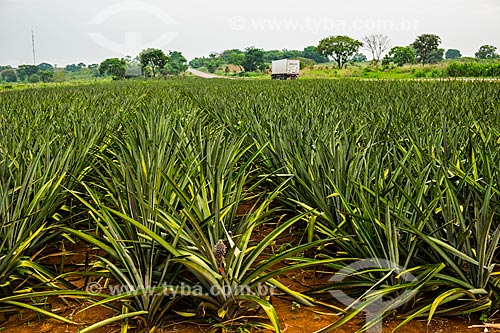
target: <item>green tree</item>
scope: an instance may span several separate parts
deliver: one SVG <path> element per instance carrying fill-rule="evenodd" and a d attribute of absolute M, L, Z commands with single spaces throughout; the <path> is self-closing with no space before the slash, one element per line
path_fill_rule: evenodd
<path fill-rule="evenodd" d="M 64 70 L 68 72 L 77 72 L 81 70 L 82 69 L 79 65 L 73 64 L 69 64 L 71 65 L 67 65 Z"/>
<path fill-rule="evenodd" d="M 235 65 L 241 68 L 243 67 L 243 65 L 245 58 L 245 54 L 243 53 L 237 54 L 233 53 L 229 59 L 228 63 L 231 64 Z"/>
<path fill-rule="evenodd" d="M 232 64 L 237 66 L 241 69 L 240 70 L 243 68 L 243 64 L 245 59 L 245 55 L 242 51 L 242 53 L 232 53 L 229 58 L 228 60 L 228 64 Z"/>
<path fill-rule="evenodd" d="M 284 59 L 295 59 L 301 57 L 302 57 L 302 52 L 297 50 L 290 50 L 284 49 L 281 51 Z"/>
<path fill-rule="evenodd" d="M 226 64 L 230 64 L 239 66 L 241 68 L 243 65 L 244 60 L 245 56 L 244 52 L 238 49 L 232 49 L 230 50 L 226 50 L 221 53 L 219 57 L 222 61 L 222 63 Z"/>
<path fill-rule="evenodd" d="M 0 76 L 2 79 L 2 80 L 10 83 L 17 82 L 17 75 L 15 70 L 13 69 L 4 69 L 4 70 L 0 72 Z"/>
<path fill-rule="evenodd" d="M 264 54 L 265 54 L 263 50 L 253 47 L 248 47 L 245 51 L 245 56 L 243 64 L 244 70 L 247 72 L 255 71 L 259 69 L 261 69 L 261 70 L 265 67 Z"/>
<path fill-rule="evenodd" d="M 39 76 L 41 81 L 44 82 L 51 82 L 54 76 L 54 71 L 46 70 L 40 70 L 38 73 Z"/>
<path fill-rule="evenodd" d="M 47 71 L 54 72 L 54 68 L 51 64 L 45 63 L 40 63 L 37 67 L 38 71 Z"/>
<path fill-rule="evenodd" d="M 426 64 L 430 63 L 432 59 L 436 56 L 433 52 L 437 51 L 439 46 L 441 42 L 441 38 L 439 36 L 431 34 L 424 34 L 417 37 L 416 39 L 411 45 L 415 50 L 416 55 L 416 59 L 418 63 Z"/>
<path fill-rule="evenodd" d="M 275 60 L 285 59 L 286 58 L 281 50 L 270 50 L 268 51 L 264 51 L 264 61 L 267 62 L 271 62 Z"/>
<path fill-rule="evenodd" d="M 20 65 L 17 70 L 17 75 L 19 79 L 19 80 L 24 81 L 29 80 L 31 76 L 37 73 L 38 72 L 38 68 L 36 66 L 32 65 Z"/>
<path fill-rule="evenodd" d="M 270 69 L 270 67 L 268 63 L 264 62 L 263 62 L 258 65 L 257 70 L 261 72 L 265 72 Z M 300 62 L 299 65 L 300 67 Z"/>
<path fill-rule="evenodd" d="M 316 64 L 314 60 L 307 58 L 300 57 L 296 59 L 300 61 L 300 69 L 305 69 L 307 67 L 312 67 Z"/>
<path fill-rule="evenodd" d="M 122 59 L 116 58 L 110 58 L 105 60 L 100 64 L 99 69 L 99 73 L 102 75 L 110 75 L 114 77 L 115 78 L 120 79 L 125 77 L 126 65 L 126 61 Z"/>
<path fill-rule="evenodd" d="M 155 77 L 159 73 L 160 69 L 163 69 L 167 61 L 167 57 L 163 51 L 159 49 L 149 48 L 142 51 L 139 55 L 139 60 L 145 74 L 148 67 L 152 72 L 152 76 Z"/>
<path fill-rule="evenodd" d="M 492 59 L 498 57 L 498 56 L 496 53 L 497 48 L 495 46 L 491 45 L 484 45 L 479 48 L 478 52 L 475 53 L 475 57 L 478 59 Z"/>
<path fill-rule="evenodd" d="M 442 61 L 444 56 L 445 50 L 441 48 L 439 48 L 430 53 L 429 58 L 429 63 L 438 63 Z"/>
<path fill-rule="evenodd" d="M 214 73 L 217 69 L 223 62 L 223 61 L 219 55 L 215 53 L 211 53 L 208 58 L 206 57 L 199 57 L 195 58 L 189 62 L 189 65 L 194 68 L 206 67 L 207 69 L 210 73 Z"/>
<path fill-rule="evenodd" d="M 461 52 L 459 50 L 455 49 L 448 49 L 445 54 L 445 58 L 450 60 L 453 59 L 458 59 L 462 57 Z"/>
<path fill-rule="evenodd" d="M 177 75 L 186 71 L 188 67 L 186 58 L 183 56 L 181 52 L 175 51 L 170 51 L 167 57 L 167 61 L 164 70 L 166 74 Z"/>
<path fill-rule="evenodd" d="M 328 58 L 320 54 L 315 46 L 307 46 L 302 52 L 302 57 L 313 60 L 317 63 L 324 63 L 328 62 Z"/>
<path fill-rule="evenodd" d="M 52 80 L 55 82 L 64 82 L 65 80 L 65 72 L 62 70 L 56 70 L 54 73 Z"/>
<path fill-rule="evenodd" d="M 199 68 L 204 66 L 205 59 L 202 57 L 197 57 L 193 59 L 189 62 L 189 65 L 194 68 Z"/>
<path fill-rule="evenodd" d="M 326 57 L 330 57 L 336 62 L 339 69 L 340 69 L 357 53 L 359 48 L 364 44 L 357 40 L 351 38 L 347 36 L 330 36 L 320 41 L 317 49 L 320 54 Z"/>
<path fill-rule="evenodd" d="M 35 73 L 36 74 L 32 74 L 29 78 L 29 82 L 32 83 L 36 83 L 40 82 L 40 77 L 39 75 Z"/>
<path fill-rule="evenodd" d="M 391 49 L 386 57 L 384 58 L 383 63 L 384 65 L 389 63 L 391 61 L 399 66 L 403 66 L 405 64 L 411 64 L 415 63 L 415 50 L 411 47 L 396 46 Z"/>
<path fill-rule="evenodd" d="M 222 61 L 219 56 L 215 53 L 211 53 L 208 58 L 208 60 L 206 57 L 203 66 L 205 66 L 207 68 L 210 73 L 214 73 L 217 69 L 222 63 Z"/>
<path fill-rule="evenodd" d="M 360 53 L 356 53 L 351 59 L 351 62 L 356 63 L 362 62 L 366 62 L 368 60 L 366 56 L 364 54 Z"/>

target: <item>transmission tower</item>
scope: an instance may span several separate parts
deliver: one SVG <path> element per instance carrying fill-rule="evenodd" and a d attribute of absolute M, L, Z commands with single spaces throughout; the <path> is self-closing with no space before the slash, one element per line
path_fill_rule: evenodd
<path fill-rule="evenodd" d="M 35 41 L 34 32 L 35 31 L 31 30 L 32 34 L 32 44 L 33 60 L 33 64 L 36 65 L 36 60 L 35 45 Z"/>

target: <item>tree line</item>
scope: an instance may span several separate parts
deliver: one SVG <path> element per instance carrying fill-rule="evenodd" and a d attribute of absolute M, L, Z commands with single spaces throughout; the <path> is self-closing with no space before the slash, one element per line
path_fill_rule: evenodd
<path fill-rule="evenodd" d="M 20 81 L 21 82 L 28 82 L 32 83 L 43 82 L 51 82 L 55 80 L 63 80 L 57 77 L 59 73 L 62 78 L 65 74 L 70 75 L 74 74 L 76 75 L 83 73 L 85 77 L 96 77 L 100 76 L 98 69 L 99 64 L 86 64 L 81 62 L 77 64 L 70 64 L 61 69 L 56 69 L 57 65 L 53 65 L 44 62 L 37 65 L 19 65 L 18 68 L 14 68 L 9 65 L 7 66 L 0 66 L 0 81 L 12 83 Z"/>
<path fill-rule="evenodd" d="M 374 34 L 363 37 L 361 41 L 345 35 L 339 35 L 327 37 L 321 40 L 317 46 L 309 46 L 301 50 L 271 50 L 267 51 L 254 47 L 249 47 L 244 50 L 232 49 L 217 53 L 212 53 L 207 57 L 196 57 L 189 62 L 190 66 L 194 68 L 204 67 L 212 73 L 225 64 L 226 74 L 230 71 L 228 65 L 237 66 L 243 74 L 258 71 L 264 72 L 269 69 L 269 63 L 275 60 L 288 58 L 299 59 L 302 67 L 334 61 L 339 69 L 344 68 L 348 63 L 368 61 L 366 56 L 358 51 L 363 48 L 371 54 L 372 62 L 375 66 L 382 65 L 428 64 L 437 63 L 445 59 L 458 59 L 462 57 L 461 51 L 454 49 L 445 50 L 439 47 L 442 39 L 437 35 L 431 34 L 423 34 L 417 37 L 414 42 L 406 46 L 392 46 L 389 37 L 381 34 Z M 149 48 L 140 52 L 137 57 L 111 58 L 105 60 L 100 64 L 87 65 L 83 63 L 66 65 L 63 71 L 67 73 L 78 73 L 86 71 L 87 75 L 94 76 L 111 76 L 116 79 L 139 76 L 152 77 L 163 75 L 178 75 L 186 71 L 188 67 L 187 59 L 178 51 L 170 51 L 167 55 L 161 49 Z M 47 63 L 42 63 L 38 65 L 20 65 L 17 69 L 10 66 L 0 66 L 0 80 L 7 82 L 49 82 L 54 79 L 55 67 Z M 475 59 L 496 59 L 500 58 L 496 47 L 492 45 L 482 45 L 475 54 Z M 480 70 L 476 65 L 474 72 L 488 72 L 488 68 Z M 466 67 L 470 71 L 471 66 L 462 66 L 462 72 Z"/>
<path fill-rule="evenodd" d="M 122 58 L 110 58 L 105 60 L 99 64 L 93 64 L 87 65 L 84 63 L 72 64 L 65 66 L 62 72 L 71 75 L 77 75 L 82 74 L 86 77 L 110 76 L 116 79 L 121 79 L 127 77 L 134 77 L 138 76 L 155 77 L 159 75 L 177 75 L 188 70 L 187 61 L 180 51 L 170 51 L 167 55 L 160 49 L 149 48 L 142 51 L 137 57 L 133 58 L 129 56 Z M 21 65 L 16 68 L 9 66 L 0 66 L 0 80 L 11 83 L 20 81 L 33 83 L 42 82 L 52 82 L 57 74 L 55 66 L 47 63 L 42 63 L 38 65 Z"/>
<path fill-rule="evenodd" d="M 194 68 L 198 68 L 205 67 L 209 72 L 214 73 L 220 66 L 227 65 L 235 65 L 245 72 L 264 71 L 269 68 L 268 64 L 274 60 L 285 59 L 300 59 L 303 66 L 315 63 L 325 63 L 329 61 L 328 57 L 320 54 L 315 46 L 309 46 L 302 50 L 271 50 L 267 51 L 252 46 L 245 49 L 246 50 L 234 49 L 226 50 L 220 53 L 212 53 L 207 57 L 197 57 L 190 61 L 189 65 Z"/>
<path fill-rule="evenodd" d="M 374 34 L 363 37 L 362 41 L 343 35 L 332 36 L 322 39 L 317 46 L 307 46 L 303 51 L 295 50 L 274 50 L 268 51 L 250 46 L 244 50 L 236 49 L 226 50 L 220 53 L 212 53 L 207 57 L 196 57 L 188 63 L 194 68 L 204 67 L 212 73 L 222 66 L 227 65 L 235 65 L 245 72 L 266 71 L 269 67 L 269 63 L 274 60 L 289 58 L 301 60 L 301 67 L 313 64 L 334 61 L 339 69 L 343 68 L 350 63 L 367 61 L 366 56 L 359 51 L 362 47 L 371 54 L 372 62 L 375 66 L 394 64 L 400 66 L 407 64 L 428 64 L 437 63 L 444 60 L 458 59 L 462 57 L 461 51 L 454 49 L 445 50 L 439 47 L 442 39 L 437 35 L 431 34 L 425 34 L 418 36 L 412 44 L 405 46 L 392 46 L 389 37 L 381 34 Z M 499 58 L 496 47 L 491 45 L 482 45 L 475 54 L 475 59 L 494 59 Z"/>
<path fill-rule="evenodd" d="M 356 40 L 350 37 L 341 35 L 337 36 L 331 36 L 321 40 L 316 48 L 321 55 L 334 59 L 339 69 L 344 67 L 354 55 L 358 52 L 359 48 L 363 47 L 371 53 L 374 65 L 378 65 L 384 52 L 390 50 L 382 59 L 382 64 L 387 65 L 392 63 L 402 66 L 406 64 L 414 64 L 416 63 L 425 64 L 437 63 L 445 59 L 457 59 L 462 57 L 461 52 L 456 49 L 450 49 L 446 51 L 439 47 L 441 43 L 441 39 L 438 35 L 430 34 L 425 34 L 418 36 L 414 42 L 407 46 L 395 46 L 390 49 L 390 41 L 387 36 L 379 34 L 364 36 L 363 41 Z M 496 47 L 491 45 L 482 45 L 475 54 L 476 59 L 494 59 L 500 57 L 496 52 Z"/>
<path fill-rule="evenodd" d="M 140 52 L 136 58 L 127 57 L 122 59 L 116 58 L 109 58 L 102 62 L 99 67 L 99 72 L 103 75 L 109 75 L 118 79 L 124 78 L 128 76 L 133 77 L 139 76 L 150 77 L 157 77 L 161 75 L 178 75 L 186 71 L 188 67 L 186 58 L 178 51 L 170 51 L 166 55 L 161 49 L 149 48 Z"/>

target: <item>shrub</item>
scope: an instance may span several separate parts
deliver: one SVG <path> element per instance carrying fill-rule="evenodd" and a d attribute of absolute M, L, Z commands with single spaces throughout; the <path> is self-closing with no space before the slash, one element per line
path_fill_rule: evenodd
<path fill-rule="evenodd" d="M 432 69 L 428 74 L 428 76 L 434 78 L 438 78 L 442 76 L 442 72 L 438 69 Z"/>
<path fill-rule="evenodd" d="M 7 82 L 15 82 L 17 81 L 17 77 L 16 72 L 14 69 L 6 69 L 0 72 L 1 79 Z"/>
<path fill-rule="evenodd" d="M 451 77 L 500 77 L 500 63 L 497 62 L 493 63 L 466 62 L 463 63 L 453 62 L 448 66 L 446 70 L 446 74 Z"/>
<path fill-rule="evenodd" d="M 37 83 L 40 82 L 40 76 L 38 74 L 34 74 L 30 76 L 29 81 L 29 82 L 33 83 Z"/>
<path fill-rule="evenodd" d="M 54 72 L 49 70 L 41 70 L 43 71 L 39 71 L 39 73 L 41 81 L 46 82 L 51 82 L 54 76 Z"/>
<path fill-rule="evenodd" d="M 422 78 L 426 77 L 426 72 L 423 70 L 417 69 L 419 70 L 414 70 L 413 73 L 416 78 Z"/>

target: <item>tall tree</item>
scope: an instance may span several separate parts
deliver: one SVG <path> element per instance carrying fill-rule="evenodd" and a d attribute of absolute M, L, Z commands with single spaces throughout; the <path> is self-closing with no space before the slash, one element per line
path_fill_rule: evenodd
<path fill-rule="evenodd" d="M 416 50 L 416 56 L 417 62 L 424 64 L 430 63 L 433 58 L 432 53 L 438 50 L 438 46 L 439 46 L 441 42 L 441 38 L 439 36 L 431 34 L 424 34 L 417 37 L 416 40 L 410 45 Z"/>
<path fill-rule="evenodd" d="M 317 49 L 319 53 L 326 57 L 331 57 L 337 64 L 340 70 L 357 52 L 360 47 L 363 46 L 363 43 L 357 40 L 351 38 L 347 36 L 330 36 L 320 41 Z"/>
<path fill-rule="evenodd" d="M 4 69 L 4 70 L 0 72 L 0 78 L 6 82 L 12 83 L 17 81 L 17 77 L 16 72 L 14 69 Z"/>
<path fill-rule="evenodd" d="M 54 71 L 46 70 L 42 70 L 38 71 L 38 72 L 41 81 L 46 83 L 47 82 L 51 82 L 53 79 L 54 75 Z"/>
<path fill-rule="evenodd" d="M 280 52 L 282 52 L 283 58 L 290 59 L 292 59 L 297 58 L 302 56 L 302 52 L 297 50 L 292 50 L 284 49 Z"/>
<path fill-rule="evenodd" d="M 442 61 L 444 56 L 445 50 L 441 48 L 438 48 L 430 53 L 429 58 L 429 63 L 438 63 Z"/>
<path fill-rule="evenodd" d="M 167 57 L 163 51 L 159 49 L 149 48 L 142 51 L 139 55 L 139 60 L 143 69 L 143 70 L 146 75 L 146 69 L 148 68 L 152 71 L 152 75 L 154 78 L 165 65 L 167 61 Z"/>
<path fill-rule="evenodd" d="M 40 63 L 37 67 L 38 71 L 47 71 L 54 72 L 54 68 L 51 64 L 45 63 Z"/>
<path fill-rule="evenodd" d="M 22 81 L 29 80 L 31 76 L 37 73 L 39 71 L 38 70 L 37 66 L 31 65 L 20 65 L 17 70 L 17 75 L 20 81 L 21 80 Z"/>
<path fill-rule="evenodd" d="M 363 54 L 361 53 L 357 53 L 351 58 L 351 62 L 356 63 L 364 62 L 368 61 L 367 57 Z"/>
<path fill-rule="evenodd" d="M 223 62 L 223 61 L 220 56 L 216 53 L 211 53 L 208 58 L 206 57 L 199 57 L 192 59 L 189 63 L 190 66 L 194 68 L 206 67 L 207 69 L 210 73 L 214 73 L 217 69 Z"/>
<path fill-rule="evenodd" d="M 396 46 L 391 49 L 388 54 L 384 57 L 383 64 L 387 64 L 392 61 L 399 66 L 403 66 L 405 64 L 411 64 L 415 62 L 415 50 L 411 47 Z"/>
<path fill-rule="evenodd" d="M 264 52 L 264 60 L 267 62 L 271 62 L 275 60 L 278 60 L 286 58 L 281 50 L 270 50 Z"/>
<path fill-rule="evenodd" d="M 69 64 L 71 65 L 67 65 L 64 70 L 68 72 L 77 72 L 81 70 L 82 69 L 79 65 L 73 64 Z"/>
<path fill-rule="evenodd" d="M 101 75 L 110 75 L 116 78 L 120 79 L 125 77 L 126 65 L 126 61 L 122 59 L 116 58 L 110 58 L 105 60 L 101 63 L 99 67 L 99 71 Z"/>
<path fill-rule="evenodd" d="M 388 36 L 380 34 L 371 34 L 373 35 L 368 35 L 363 38 L 364 45 L 367 50 L 371 52 L 374 65 L 378 67 L 382 54 L 390 48 L 390 40 Z"/>
<path fill-rule="evenodd" d="M 205 66 L 210 73 L 214 73 L 217 69 L 222 63 L 222 61 L 220 57 L 219 57 L 217 53 L 211 52 L 213 53 L 210 53 L 208 58 L 202 58 L 204 59 L 203 66 Z"/>
<path fill-rule="evenodd" d="M 181 52 L 175 51 L 170 51 L 167 57 L 167 62 L 164 68 L 165 73 L 168 74 L 174 75 L 178 75 L 181 73 L 186 71 L 188 67 L 186 58 L 183 56 Z"/>
<path fill-rule="evenodd" d="M 305 58 L 313 60 L 317 63 L 324 63 L 328 62 L 328 58 L 320 54 L 315 46 L 308 46 L 307 48 L 306 46 L 302 52 L 302 56 Z"/>
<path fill-rule="evenodd" d="M 36 83 L 40 82 L 40 75 L 39 75 L 36 73 L 30 76 L 28 81 L 31 83 Z"/>
<path fill-rule="evenodd" d="M 207 58 L 201 57 L 195 57 L 189 62 L 189 66 L 193 67 L 194 68 L 200 68 L 200 67 L 204 66 L 205 60 Z"/>
<path fill-rule="evenodd" d="M 479 59 L 490 59 L 498 57 L 498 56 L 496 53 L 497 48 L 495 46 L 491 45 L 482 45 L 479 50 L 475 53 L 475 57 Z"/>
<path fill-rule="evenodd" d="M 455 49 L 448 49 L 445 54 L 445 58 L 450 60 L 453 59 L 457 59 L 462 57 L 461 52 L 459 50 Z"/>
<path fill-rule="evenodd" d="M 242 51 L 238 49 L 232 49 L 230 50 L 226 50 L 221 53 L 219 57 L 222 63 L 236 65 L 240 67 L 240 69 L 242 68 L 245 56 L 243 51 Z"/>
<path fill-rule="evenodd" d="M 253 71 L 255 71 L 263 68 L 265 64 L 264 59 L 264 50 L 253 47 L 249 47 L 245 49 L 245 58 L 243 64 L 244 69 L 248 72 Z"/>

